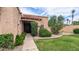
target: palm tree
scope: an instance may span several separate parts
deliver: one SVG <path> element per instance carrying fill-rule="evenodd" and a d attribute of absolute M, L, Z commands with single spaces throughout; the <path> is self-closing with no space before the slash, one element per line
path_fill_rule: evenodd
<path fill-rule="evenodd" d="M 69 19 L 67 19 L 67 25 L 69 23 Z"/>
<path fill-rule="evenodd" d="M 72 23 L 73 21 L 75 10 L 72 10 Z"/>
<path fill-rule="evenodd" d="M 71 24 L 70 23 L 70 20 L 68 18 L 67 20 L 67 25 Z"/>

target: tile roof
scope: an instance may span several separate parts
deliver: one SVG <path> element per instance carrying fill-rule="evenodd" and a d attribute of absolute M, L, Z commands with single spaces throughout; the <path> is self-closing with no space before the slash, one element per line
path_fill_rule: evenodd
<path fill-rule="evenodd" d="M 31 15 L 26 14 L 22 14 L 21 20 L 22 19 L 31 19 L 38 20 L 42 20 L 42 18 L 49 18 L 44 16 L 43 16 Z"/>

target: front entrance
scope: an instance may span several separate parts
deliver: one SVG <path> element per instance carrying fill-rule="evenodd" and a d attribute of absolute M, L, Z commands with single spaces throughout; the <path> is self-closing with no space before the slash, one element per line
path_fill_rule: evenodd
<path fill-rule="evenodd" d="M 24 32 L 29 33 L 31 33 L 31 22 L 29 21 L 23 21 L 23 26 Z"/>

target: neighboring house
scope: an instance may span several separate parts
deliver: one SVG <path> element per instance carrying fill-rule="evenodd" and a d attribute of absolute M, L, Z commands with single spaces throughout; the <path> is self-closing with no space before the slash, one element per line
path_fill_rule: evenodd
<path fill-rule="evenodd" d="M 30 23 L 32 21 L 34 21 L 38 23 L 38 29 L 41 25 L 45 25 L 43 26 L 49 30 L 48 23 L 48 17 L 42 16 L 30 15 L 22 14 L 19 9 L 20 8 L 14 7 L 0 7 L 0 34 L 11 33 L 13 33 L 15 35 L 20 34 L 22 32 L 26 32 L 30 33 L 31 32 L 30 29 L 31 28 Z M 29 29 L 26 29 L 27 28 Z"/>

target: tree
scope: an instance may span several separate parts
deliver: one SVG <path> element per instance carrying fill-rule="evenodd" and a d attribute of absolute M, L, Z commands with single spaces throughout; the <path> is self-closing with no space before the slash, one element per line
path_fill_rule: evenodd
<path fill-rule="evenodd" d="M 48 25 L 49 27 L 55 24 L 56 22 L 56 20 L 57 16 L 51 16 L 49 22 L 48 20 Z"/>
<path fill-rule="evenodd" d="M 63 24 L 64 18 L 61 14 L 59 17 L 58 15 L 58 23 L 61 28 L 60 29 L 62 28 L 64 23 Z"/>
<path fill-rule="evenodd" d="M 50 17 L 50 19 L 48 23 L 49 27 L 50 27 L 53 34 L 58 34 L 60 29 L 64 26 L 63 25 L 64 17 L 60 15 L 61 16 L 56 17 L 58 16 L 54 16 Z"/>
<path fill-rule="evenodd" d="M 73 22 L 75 10 L 72 10 L 72 22 Z"/>

